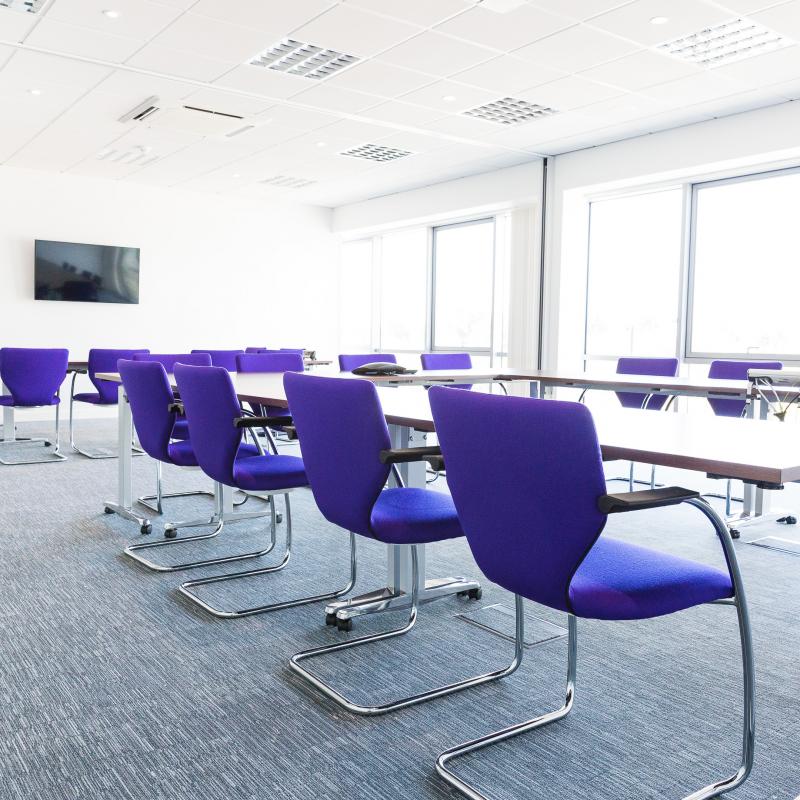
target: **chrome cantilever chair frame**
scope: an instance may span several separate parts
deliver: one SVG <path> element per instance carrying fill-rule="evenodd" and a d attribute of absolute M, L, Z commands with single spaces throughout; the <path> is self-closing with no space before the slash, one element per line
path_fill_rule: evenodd
<path fill-rule="evenodd" d="M 730 533 L 724 521 L 707 502 L 701 499 L 688 499 L 684 501 L 698 508 L 713 525 L 720 540 L 730 572 L 735 594 L 729 599 L 716 601 L 710 604 L 736 607 L 740 638 L 743 673 L 743 713 L 742 754 L 739 768 L 732 776 L 712 783 L 686 796 L 683 800 L 708 800 L 738 787 L 746 780 L 752 770 L 755 739 L 755 678 L 751 628 L 742 579 Z M 450 762 L 462 755 L 475 752 L 494 744 L 562 719 L 571 711 L 574 703 L 577 665 L 577 620 L 571 613 L 568 617 L 568 660 L 565 702 L 559 709 L 486 735 L 449 749 L 441 754 L 436 761 L 436 770 L 445 781 L 471 800 L 487 800 L 486 794 L 457 776 L 449 767 Z M 521 660 L 524 629 L 521 599 L 516 595 L 516 649 Z"/>
<path fill-rule="evenodd" d="M 25 465 L 41 463 L 57 463 L 61 461 L 67 460 L 67 456 L 60 452 L 60 402 L 55 405 L 55 446 L 49 454 L 53 457 L 41 459 L 29 459 L 18 461 L 8 461 L 0 456 L 0 464 L 13 466 L 18 465 Z M 43 443 L 46 448 L 52 446 L 52 440 L 42 437 L 36 437 L 34 438 L 25 438 L 5 440 L 0 440 L 0 447 L 18 445 L 22 444 L 27 445 L 39 443 Z M 45 407 L 47 406 L 32 406 L 36 408 Z M 59 392 L 56 392 L 56 396 L 59 397 Z"/>
<path fill-rule="evenodd" d="M 324 655 L 383 640 L 391 639 L 409 632 L 414 626 L 418 617 L 419 595 L 418 545 L 411 545 L 411 573 L 412 583 L 410 616 L 407 623 L 400 628 L 361 637 L 348 641 L 320 647 L 298 653 L 291 657 L 289 667 L 302 678 L 340 706 L 352 713 L 365 716 L 375 716 L 395 711 L 412 706 L 468 688 L 499 679 L 511 674 L 518 668 L 522 657 L 522 638 L 517 639 L 513 661 L 507 667 L 432 689 L 395 701 L 375 706 L 359 704 L 349 699 L 303 666 L 302 662 Z"/>

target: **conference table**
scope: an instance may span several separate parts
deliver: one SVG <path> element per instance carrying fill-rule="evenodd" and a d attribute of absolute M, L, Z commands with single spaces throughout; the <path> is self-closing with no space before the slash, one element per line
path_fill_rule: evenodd
<path fill-rule="evenodd" d="M 778 490 L 789 482 L 800 481 L 800 428 L 761 421 L 661 413 L 621 408 L 595 416 L 603 460 L 626 460 L 682 469 L 745 481 L 749 485 Z M 377 387 L 394 448 L 424 446 L 426 434 L 436 432 L 425 386 L 439 384 L 517 382 L 528 383 L 530 395 L 543 394 L 543 386 L 552 385 L 553 375 L 536 370 L 501 370 L 420 371 L 412 375 L 361 377 L 347 373 L 321 372 L 347 379 L 372 381 Z M 410 547 L 390 545 L 388 551 L 386 585 L 363 596 L 327 606 L 326 613 L 337 613 L 341 620 L 373 611 L 406 608 L 410 602 Z M 137 520 L 132 508 L 131 451 L 132 420 L 124 389 L 120 385 L 119 422 L 118 496 L 105 507 Z M 287 408 L 281 373 L 254 373 L 231 375 L 240 401 Z M 420 558 L 420 599 L 422 603 L 478 586 L 472 581 L 459 577 L 427 579 L 423 551 Z M 669 384 L 640 376 L 608 379 L 616 390 L 659 388 Z M 426 463 L 416 462 L 399 465 L 405 485 L 419 487 L 426 486 Z M 669 387 L 669 393 L 699 392 L 704 382 L 684 382 Z M 741 392 L 740 382 L 715 382 L 714 390 Z M 98 374 L 99 379 L 120 382 L 119 374 Z"/>

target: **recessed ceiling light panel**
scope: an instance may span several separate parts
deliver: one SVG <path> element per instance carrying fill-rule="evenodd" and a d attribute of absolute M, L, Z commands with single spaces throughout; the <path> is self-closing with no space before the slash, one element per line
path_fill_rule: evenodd
<path fill-rule="evenodd" d="M 505 97 L 498 100 L 463 112 L 464 115 L 503 125 L 515 125 L 524 123 L 544 117 L 551 116 L 558 113 L 556 109 L 509 97 Z"/>
<path fill-rule="evenodd" d="M 5 7 L 17 11 L 36 14 L 42 11 L 44 7 L 48 4 L 49 0 L 0 0 L 0 8 Z"/>
<path fill-rule="evenodd" d="M 315 183 L 315 180 L 306 179 L 282 175 L 277 175 L 260 181 L 258 183 L 285 188 L 290 188 L 295 189 L 304 188 Z"/>
<path fill-rule="evenodd" d="M 388 147 L 372 144 L 366 144 L 341 152 L 339 155 L 358 158 L 383 163 L 412 155 L 412 151 Z"/>
<path fill-rule="evenodd" d="M 321 80 L 359 61 L 357 56 L 290 39 L 284 39 L 263 51 L 250 60 L 249 64 L 266 68 L 314 80 Z"/>
<path fill-rule="evenodd" d="M 794 44 L 791 40 L 760 24 L 746 19 L 739 18 L 716 26 L 705 28 L 695 33 L 659 45 L 657 49 L 663 53 L 703 67 L 710 68 L 721 66 L 782 48 Z"/>

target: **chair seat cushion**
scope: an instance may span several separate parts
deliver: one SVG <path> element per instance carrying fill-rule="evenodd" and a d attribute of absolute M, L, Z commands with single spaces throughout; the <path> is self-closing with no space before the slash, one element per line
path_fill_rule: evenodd
<path fill-rule="evenodd" d="M 41 407 L 49 405 L 58 405 L 60 402 L 60 397 L 54 396 L 50 402 L 38 402 L 29 406 L 26 404 L 15 402 L 14 398 L 8 395 L 0 396 L 0 406 L 19 407 Z"/>
<path fill-rule="evenodd" d="M 117 405 L 117 399 L 109 400 L 103 399 L 99 393 L 78 393 L 74 395 L 74 400 L 76 401 L 100 405 Z"/>
<path fill-rule="evenodd" d="M 247 457 L 242 457 L 243 449 L 250 446 L 242 445 L 233 468 L 236 485 L 240 488 L 252 491 L 266 491 L 294 488 L 308 485 L 303 462 L 300 457 L 281 455 L 258 455 Z"/>
<path fill-rule="evenodd" d="M 627 543 L 602 535 L 574 574 L 569 590 L 570 603 L 575 614 L 581 617 L 609 620 L 643 619 L 668 614 L 705 603 L 733 596 L 733 588 L 729 574 L 717 568 Z"/>
<path fill-rule="evenodd" d="M 396 488 L 384 490 L 380 495 L 371 512 L 371 528 L 376 538 L 384 542 L 394 544 L 419 544 L 449 539 L 462 536 L 463 532 L 451 497 L 441 492 L 417 488 Z"/>
<path fill-rule="evenodd" d="M 188 421 L 184 418 L 178 418 L 175 423 L 171 435 L 171 439 L 177 439 L 184 440 L 189 438 Z"/>

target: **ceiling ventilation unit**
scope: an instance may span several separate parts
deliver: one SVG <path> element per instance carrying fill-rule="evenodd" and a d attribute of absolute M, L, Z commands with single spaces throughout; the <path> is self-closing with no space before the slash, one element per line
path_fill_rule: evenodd
<path fill-rule="evenodd" d="M 158 105 L 159 97 L 152 96 L 119 118 L 121 123 L 147 121 L 149 127 L 170 129 L 205 137 L 217 137 L 230 138 L 241 135 L 256 127 L 256 122 L 243 116 L 218 110 L 188 105 L 166 108 Z"/>
<path fill-rule="evenodd" d="M 281 175 L 278 175 L 259 181 L 259 183 L 283 188 L 290 188 L 295 189 L 304 188 L 317 182 L 312 180 Z"/>
<path fill-rule="evenodd" d="M 50 0 L 0 0 L 0 8 L 5 7 L 17 11 L 36 14 L 40 13 Z"/>
<path fill-rule="evenodd" d="M 126 123 L 132 121 L 142 121 L 160 110 L 157 104 L 160 99 L 156 96 L 151 96 L 141 103 L 120 117 L 118 121 L 122 123 Z"/>
<path fill-rule="evenodd" d="M 393 148 L 372 144 L 366 144 L 341 152 L 339 155 L 364 159 L 377 162 L 384 163 L 408 156 L 413 155 L 412 151 Z"/>
<path fill-rule="evenodd" d="M 315 80 L 321 80 L 359 61 L 357 56 L 287 38 L 266 49 L 251 59 L 248 64 L 263 67 L 288 74 Z"/>
<path fill-rule="evenodd" d="M 466 116 L 485 120 L 494 123 L 505 125 L 517 125 L 559 113 L 556 109 L 509 97 L 505 97 L 493 102 L 462 112 Z"/>
<path fill-rule="evenodd" d="M 692 34 L 659 45 L 657 51 L 706 68 L 714 68 L 783 48 L 795 43 L 789 39 L 756 22 L 740 18 L 715 26 L 706 28 Z"/>

